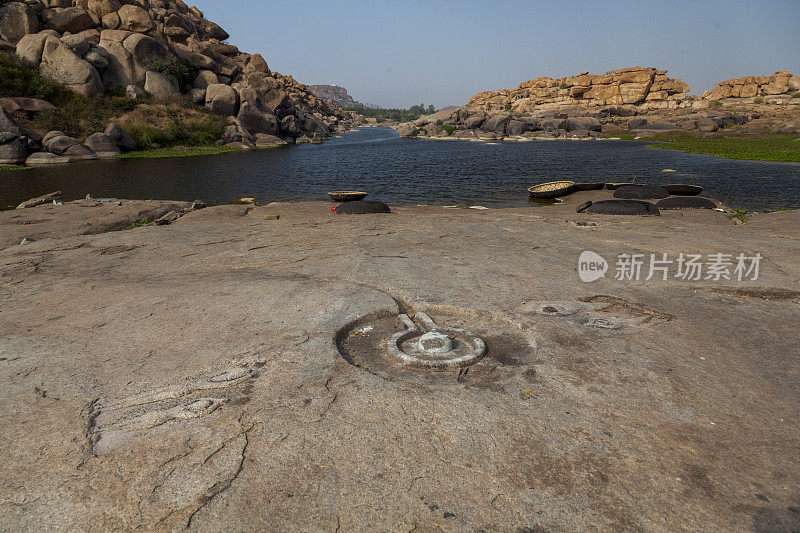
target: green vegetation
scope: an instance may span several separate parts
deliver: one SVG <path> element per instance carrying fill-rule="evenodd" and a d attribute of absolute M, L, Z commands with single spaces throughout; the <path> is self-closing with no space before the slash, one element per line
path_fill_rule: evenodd
<path fill-rule="evenodd" d="M 214 155 L 242 150 L 241 149 L 221 146 L 192 146 L 192 147 L 178 146 L 174 147 L 146 150 L 122 154 L 117 158 L 126 159 L 147 159 L 160 158 L 183 157 L 206 155 Z"/>
<path fill-rule="evenodd" d="M 634 139 L 634 135 L 629 133 L 619 133 L 611 136 L 627 140 L 635 140 L 646 143 L 652 148 L 681 150 L 690 153 L 713 155 L 717 157 L 730 159 L 787 162 L 800 162 L 800 141 L 795 140 L 797 135 L 784 135 L 772 134 L 765 137 L 725 137 L 721 136 L 705 137 L 689 134 L 674 136 L 659 136 L 643 139 Z"/>
<path fill-rule="evenodd" d="M 754 99 L 754 103 L 757 104 L 762 104 L 764 100 L 762 97 L 755 97 Z"/>
<path fill-rule="evenodd" d="M 506 103 L 504 107 L 506 111 L 511 111 L 512 109 L 512 104 L 510 103 Z"/>
<path fill-rule="evenodd" d="M 145 217 L 129 225 L 127 229 L 134 229 L 148 225 L 151 222 L 148 217 Z"/>
<path fill-rule="evenodd" d="M 441 131 L 445 131 L 449 134 L 447 135 L 452 135 L 455 130 L 455 126 L 448 124 L 444 124 L 440 126 Z"/>
<path fill-rule="evenodd" d="M 740 138 L 719 136 L 704 138 L 697 136 L 685 135 L 679 137 L 648 139 L 648 142 L 655 142 L 659 144 L 650 144 L 651 147 L 680 150 L 690 153 L 715 155 L 716 157 L 732 159 L 789 162 L 800 162 L 800 142 L 795 140 L 796 135 L 777 135 L 761 138 Z"/>
<path fill-rule="evenodd" d="M 22 126 L 42 134 L 55 130 L 61 131 L 70 136 L 81 139 L 100 131 L 104 131 L 109 122 L 115 121 L 128 132 L 141 148 L 147 148 L 155 144 L 162 146 L 186 145 L 199 146 L 212 144 L 224 134 L 225 118 L 212 113 L 203 107 L 195 105 L 186 97 L 134 100 L 126 98 L 122 90 L 89 99 L 42 77 L 37 68 L 12 54 L 0 53 L 0 96 L 12 96 L 43 99 L 51 103 L 57 108 L 40 112 L 31 117 L 23 116 L 15 117 Z M 182 83 L 191 78 L 193 71 L 184 61 L 177 60 L 156 62 L 154 68 Z"/>
<path fill-rule="evenodd" d="M 367 118 L 375 118 L 379 122 L 387 120 L 406 122 L 414 120 L 425 114 L 431 114 L 437 111 L 432 104 L 426 108 L 424 104 L 419 104 L 407 109 L 375 109 L 359 107 L 345 107 L 345 111 L 353 111 Z"/>
<path fill-rule="evenodd" d="M 731 219 L 737 219 L 742 222 L 746 222 L 748 220 L 750 211 L 745 209 L 732 209 L 732 212 L 726 215 L 727 218 Z"/>
<path fill-rule="evenodd" d="M 0 96 L 12 96 L 43 99 L 57 106 L 64 105 L 71 102 L 85 102 L 82 96 L 64 87 L 41 76 L 37 68 L 33 65 L 11 53 L 0 52 Z"/>
<path fill-rule="evenodd" d="M 192 67 L 187 61 L 174 57 L 167 60 L 158 60 L 153 63 L 154 70 L 174 79 L 180 88 L 193 81 L 197 74 L 197 70 Z"/>
<path fill-rule="evenodd" d="M 162 147 L 179 145 L 200 146 L 212 144 L 224 135 L 225 117 L 211 113 L 202 107 L 196 106 L 187 100 L 161 100 L 138 105 L 134 110 L 120 117 L 117 123 L 128 132 L 142 149 L 158 144 Z"/>
<path fill-rule="evenodd" d="M 32 166 L 22 165 L 10 165 L 6 166 L 0 166 L 0 171 L 11 171 L 28 170 L 33 168 Z"/>

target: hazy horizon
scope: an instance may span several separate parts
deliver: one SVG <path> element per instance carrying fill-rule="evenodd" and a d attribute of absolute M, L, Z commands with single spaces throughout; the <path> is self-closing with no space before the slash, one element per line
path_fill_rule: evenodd
<path fill-rule="evenodd" d="M 789 70 L 800 75 L 800 59 L 796 37 L 800 19 L 800 1 L 776 0 L 766 2 L 679 0 L 662 4 L 629 1 L 552 3 L 499 0 L 490 4 L 473 1 L 377 1 L 329 2 L 311 1 L 281 4 L 251 5 L 243 0 L 229 0 L 225 3 L 197 0 L 197 7 L 231 34 L 229 41 L 244 51 L 263 54 L 272 70 L 291 75 L 304 84 L 333 84 L 346 88 L 353 99 L 386 107 L 409 107 L 420 102 L 438 107 L 463 104 L 478 91 L 514 88 L 522 82 L 539 76 L 564 77 L 582 72 L 601 73 L 629 66 L 668 68 L 670 77 L 682 78 L 696 95 L 726 79 L 748 75 L 771 74 L 777 70 Z"/>

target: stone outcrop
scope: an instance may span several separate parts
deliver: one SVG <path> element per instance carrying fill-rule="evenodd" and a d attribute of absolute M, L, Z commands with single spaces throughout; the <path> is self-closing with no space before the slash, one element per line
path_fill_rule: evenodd
<path fill-rule="evenodd" d="M 800 90 L 800 76 L 793 75 L 790 71 L 777 71 L 769 77 L 763 75 L 757 76 L 747 76 L 728 80 L 718 83 L 713 90 L 704 92 L 701 97 L 707 100 L 720 100 L 734 98 L 747 98 L 781 96 L 789 97 Z"/>
<path fill-rule="evenodd" d="M 528 113 L 543 107 L 554 108 L 566 106 L 596 107 L 614 105 L 636 105 L 651 109 L 676 108 L 689 90 L 689 86 L 680 80 L 667 77 L 667 71 L 654 68 L 630 67 L 603 74 L 590 74 L 586 72 L 574 76 L 561 78 L 539 77 L 522 83 L 515 89 L 481 92 L 472 97 L 466 107 L 472 109 L 487 111 L 505 110 L 521 113 Z"/>
<path fill-rule="evenodd" d="M 376 109 L 379 107 L 370 103 L 364 103 L 354 100 L 352 96 L 348 93 L 347 89 L 343 87 L 335 85 L 316 84 L 314 85 L 309 85 L 309 90 L 319 97 L 329 102 L 331 102 L 343 107 L 361 107 L 369 109 Z"/>
<path fill-rule="evenodd" d="M 243 143 L 253 146 L 257 134 L 272 135 L 291 141 L 304 135 L 326 137 L 345 128 L 343 121 L 349 118 L 339 107 L 316 96 L 306 86 L 287 76 L 271 71 L 262 55 L 242 52 L 236 46 L 223 42 L 230 36 L 220 26 L 204 18 L 203 12 L 178 0 L 31 0 L 9 2 L 0 7 L 0 44 L 4 50 L 13 49 L 20 57 L 37 66 L 43 75 L 87 97 L 91 97 L 122 89 L 130 99 L 142 99 L 148 94 L 162 98 L 187 96 L 187 100 L 206 107 L 218 114 L 236 118 L 246 131 Z M 185 76 L 176 77 L 175 71 L 189 73 L 188 84 Z"/>
<path fill-rule="evenodd" d="M 668 78 L 664 69 L 632 67 L 600 75 L 581 74 L 564 78 L 540 77 L 523 83 L 513 90 L 479 92 L 463 107 L 441 111 L 398 126 L 401 137 L 454 138 L 467 140 L 588 139 L 612 132 L 632 132 L 639 136 L 646 137 L 669 132 L 711 134 L 733 127 L 742 134 L 763 133 L 765 126 L 775 132 L 794 133 L 798 128 L 791 109 L 799 110 L 800 98 L 794 96 L 800 86 L 800 78 L 783 70 L 770 77 L 747 77 L 720 83 L 714 91 L 708 91 L 700 98 L 687 94 L 690 87 L 678 79 Z M 758 100 L 742 100 L 746 96 L 762 95 L 767 103 L 794 104 L 790 106 L 757 107 Z M 735 105 L 710 105 L 720 99 Z M 745 102 L 747 107 L 736 106 Z"/>

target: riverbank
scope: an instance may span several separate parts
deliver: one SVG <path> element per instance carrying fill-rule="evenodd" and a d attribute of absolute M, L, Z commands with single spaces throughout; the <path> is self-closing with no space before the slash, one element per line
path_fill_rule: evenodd
<path fill-rule="evenodd" d="M 389 215 L 331 215 L 329 201 L 257 207 L 221 206 L 190 212 L 170 224 L 92 235 L 54 235 L 0 249 L 0 437 L 0 528 L 17 530 L 37 526 L 123 528 L 368 529 L 377 522 L 391 529 L 513 529 L 535 525 L 548 529 L 688 527 L 777 529 L 791 523 L 800 474 L 797 374 L 800 263 L 795 250 L 800 211 L 762 215 L 736 226 L 721 213 L 677 211 L 644 218 L 577 214 L 572 206 L 480 210 L 395 206 Z M 427 313 L 437 324 L 469 331 L 485 340 L 487 351 L 479 365 L 434 373 L 391 363 L 379 348 L 387 335 L 404 329 L 399 313 Z M 618 254 L 666 254 L 763 254 L 758 280 L 683 280 L 670 273 L 669 279 L 614 279 Z M 0 231 L 63 226 L 57 205 L 0 213 Z M 589 249 L 610 262 L 605 278 L 586 284 L 577 277 L 578 256 Z M 88 205 L 69 208 L 90 215 L 107 207 Z M 18 214 L 38 223 L 21 224 Z"/>
<path fill-rule="evenodd" d="M 800 138 L 796 135 L 775 135 L 764 137 L 737 137 L 715 136 L 681 135 L 660 135 L 643 139 L 639 136 L 631 134 L 619 134 L 618 137 L 628 140 L 635 140 L 648 143 L 648 146 L 654 148 L 678 150 L 689 153 L 711 155 L 721 158 L 740 160 L 784 162 L 800 162 Z"/>

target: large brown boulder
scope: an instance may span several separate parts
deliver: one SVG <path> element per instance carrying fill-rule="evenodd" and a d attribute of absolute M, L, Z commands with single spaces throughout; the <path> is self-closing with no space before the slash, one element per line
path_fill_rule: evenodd
<path fill-rule="evenodd" d="M 215 113 L 225 116 L 236 116 L 238 111 L 240 102 L 238 92 L 233 88 L 224 84 L 212 84 L 207 87 L 206 98 L 206 107 Z"/>
<path fill-rule="evenodd" d="M 17 164 L 21 163 L 26 159 L 27 151 L 27 144 L 24 138 L 11 132 L 0 132 L 0 164 Z"/>
<path fill-rule="evenodd" d="M 157 97 L 167 97 L 177 95 L 179 91 L 176 81 L 172 78 L 158 72 L 152 71 L 147 71 L 146 76 L 144 90 Z"/>
<path fill-rule="evenodd" d="M 97 154 L 101 158 L 105 158 L 114 157 L 120 154 L 121 152 L 114 141 L 107 135 L 103 133 L 95 133 L 87 138 L 84 144 Z"/>
<path fill-rule="evenodd" d="M 91 97 L 103 93 L 103 87 L 100 76 L 94 67 L 74 54 L 71 50 L 58 39 L 52 36 L 47 38 L 42 53 L 42 59 L 39 69 L 42 75 L 67 87 L 87 97 Z"/>
<path fill-rule="evenodd" d="M 279 121 L 276 116 L 268 113 L 264 113 L 255 108 L 250 104 L 246 102 L 242 104 L 237 117 L 240 123 L 252 134 L 259 133 L 273 135 L 278 135 L 280 131 Z"/>
<path fill-rule="evenodd" d="M 40 33 L 26 35 L 20 39 L 16 47 L 16 54 L 22 58 L 35 65 L 40 63 L 45 42 L 50 35 L 44 32 Z"/>
<path fill-rule="evenodd" d="M 147 11 L 141 7 L 132 4 L 128 4 L 121 7 L 117 13 L 120 19 L 120 29 L 129 31 L 145 33 L 153 29 L 155 25 L 152 19 Z"/>
<path fill-rule="evenodd" d="M 13 2 L 0 7 L 0 38 L 12 44 L 18 43 L 25 35 L 38 33 L 39 29 L 39 21 L 35 11 L 32 6 L 19 2 Z"/>
<path fill-rule="evenodd" d="M 77 7 L 69 7 L 67 8 L 58 8 L 45 10 L 42 14 L 42 19 L 46 27 L 53 29 L 62 34 L 66 32 L 73 33 L 77 33 L 94 27 L 94 22 L 90 14 L 86 11 Z"/>
<path fill-rule="evenodd" d="M 136 150 L 137 146 L 136 142 L 131 138 L 129 134 L 118 125 L 113 123 L 109 123 L 104 133 L 107 136 L 112 140 L 119 149 L 125 152 Z"/>

